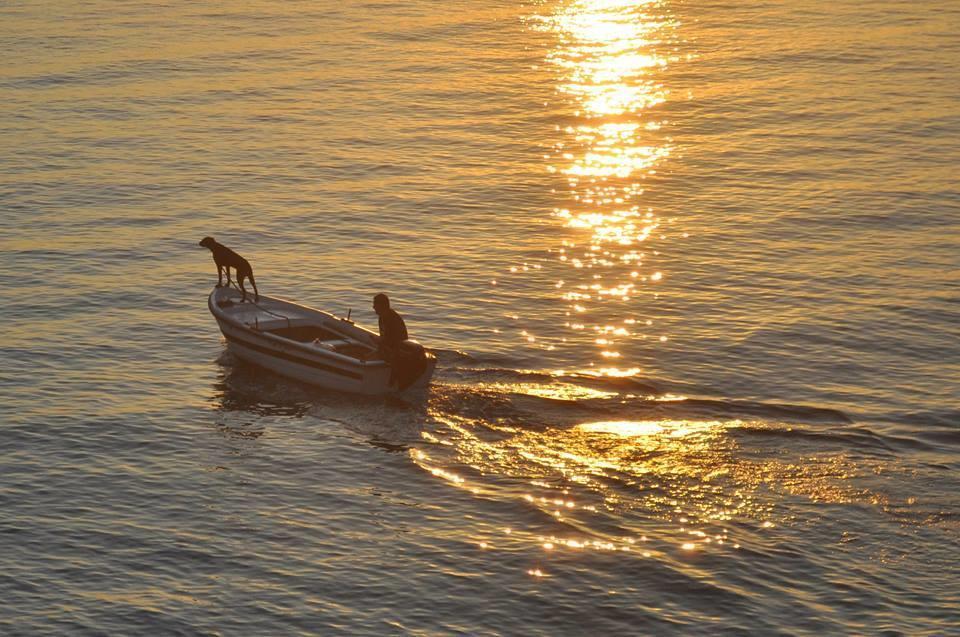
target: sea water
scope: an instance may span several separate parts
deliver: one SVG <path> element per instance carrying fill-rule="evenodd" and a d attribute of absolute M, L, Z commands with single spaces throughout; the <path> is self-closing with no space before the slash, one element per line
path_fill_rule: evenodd
<path fill-rule="evenodd" d="M 19 634 L 347 635 L 960 634 L 960 187 L 960 8 L 953 2 L 782 0 L 760 3 L 621 0 L 496 0 L 33 2 L 0 5 L 0 147 L 0 355 L 0 633 Z M 372 294 L 388 292 L 414 337 L 438 353 L 440 364 L 426 403 L 362 398 L 309 389 L 231 356 L 205 306 L 216 268 L 198 241 L 208 234 L 250 259 L 261 291 L 374 324 Z"/>

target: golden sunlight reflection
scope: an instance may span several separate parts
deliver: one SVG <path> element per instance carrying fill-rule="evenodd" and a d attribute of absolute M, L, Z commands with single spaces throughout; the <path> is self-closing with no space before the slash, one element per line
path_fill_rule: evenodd
<path fill-rule="evenodd" d="M 656 346 L 669 341 L 649 308 L 672 276 L 661 261 L 659 243 L 667 240 L 672 219 L 661 217 L 643 197 L 646 185 L 654 182 L 674 150 L 664 112 L 671 96 L 665 84 L 669 67 L 678 61 L 677 25 L 663 0 L 569 0 L 538 5 L 554 12 L 538 17 L 537 25 L 555 36 L 557 44 L 546 58 L 556 77 L 557 103 L 546 105 L 555 119 L 556 135 L 544 160 L 557 181 L 553 214 L 564 235 L 542 263 L 518 262 L 491 283 L 502 293 L 524 275 L 539 270 L 537 282 L 547 275 L 547 294 L 563 302 L 565 315 L 547 326 L 503 303 L 503 311 L 523 347 L 549 349 L 573 342 L 590 355 L 588 369 L 568 355 L 551 360 L 574 369 L 535 377 L 537 382 L 489 383 L 440 397 L 429 409 L 430 427 L 410 457 L 437 484 L 505 504 L 497 522 L 477 520 L 464 540 L 493 552 L 530 548 L 538 561 L 522 566 L 531 577 L 547 577 L 554 557 L 588 551 L 621 553 L 638 558 L 696 559 L 700 554 L 732 551 L 777 531 L 777 496 L 784 493 L 832 503 L 855 497 L 844 478 L 852 469 L 842 456 L 756 455 L 740 447 L 739 440 L 771 425 L 734 419 L 688 417 L 704 410 L 683 410 L 683 395 L 641 396 L 643 384 L 613 381 L 643 374 L 631 345 L 643 341 Z M 625 388 L 608 391 L 576 385 L 577 378 L 604 389 Z"/>
<path fill-rule="evenodd" d="M 642 322 L 638 330 L 619 325 L 608 331 L 612 317 L 633 319 L 631 300 L 648 292 L 664 275 L 652 269 L 658 252 L 647 247 L 653 238 L 661 235 L 662 220 L 639 200 L 648 176 L 655 174 L 657 166 L 671 154 L 672 145 L 656 107 L 667 101 L 670 93 L 661 82 L 665 69 L 677 60 L 676 23 L 661 0 L 577 0 L 563 4 L 553 14 L 540 16 L 540 26 L 556 36 L 558 44 L 546 57 L 557 76 L 557 93 L 565 125 L 557 125 L 558 139 L 545 156 L 548 171 L 566 179 L 566 188 L 560 193 L 567 203 L 555 208 L 552 214 L 574 233 L 553 251 L 560 263 L 572 271 L 556 284 L 568 306 L 566 327 L 576 333 L 571 338 L 578 341 L 593 331 L 597 353 L 604 365 L 616 364 L 624 355 L 618 344 L 635 339 L 667 340 L 645 332 L 649 322 Z"/>
<path fill-rule="evenodd" d="M 648 420 L 592 421 L 566 428 L 537 431 L 506 425 L 477 427 L 467 418 L 437 413 L 432 415 L 446 427 L 444 433 L 423 433 L 428 447 L 411 451 L 411 459 L 426 471 L 450 485 L 477 494 L 489 494 L 482 476 L 507 474 L 525 478 L 528 488 L 515 494 L 516 501 L 545 514 L 568 532 L 545 535 L 529 528 L 525 536 L 549 552 L 564 550 L 632 551 L 635 542 L 648 543 L 646 534 L 583 534 L 599 518 L 611 512 L 641 509 L 662 528 L 673 527 L 688 542 L 726 540 L 726 530 L 710 529 L 710 525 L 723 525 L 735 515 L 762 516 L 764 512 L 745 489 L 722 486 L 719 480 L 727 475 L 731 442 L 725 431 L 741 421 Z M 462 469 L 455 471 L 444 466 L 453 459 Z M 513 535 L 526 532 L 522 529 L 512 529 Z"/>
<path fill-rule="evenodd" d="M 587 399 L 608 398 L 616 396 L 616 392 L 605 391 L 569 384 L 499 383 L 477 385 L 478 389 L 494 390 L 499 392 L 520 394 L 555 400 L 570 400 Z"/>
<path fill-rule="evenodd" d="M 764 534 L 775 533 L 781 520 L 776 519 L 777 498 L 770 493 L 790 494 L 822 502 L 846 502 L 865 496 L 852 488 L 845 478 L 855 471 L 843 456 L 759 458 L 740 448 L 738 438 L 744 432 L 769 429 L 772 425 L 759 422 L 678 418 L 588 419 L 565 426 L 542 426 L 536 423 L 547 416 L 541 409 L 533 421 L 523 426 L 515 417 L 472 417 L 431 409 L 436 428 L 423 434 L 423 445 L 410 452 L 412 460 L 427 473 L 447 485 L 484 498 L 494 498 L 512 503 L 511 527 L 493 529 L 480 523 L 468 541 L 492 550 L 507 550 L 526 545 L 546 558 L 567 552 L 623 552 L 639 559 L 734 550 Z"/>
<path fill-rule="evenodd" d="M 578 426 L 581 431 L 592 433 L 608 433 L 624 437 L 650 436 L 659 434 L 674 437 L 681 437 L 698 433 L 705 433 L 717 428 L 723 428 L 725 424 L 719 421 L 700 422 L 699 421 L 619 421 L 586 423 Z M 733 421 L 729 424 L 735 425 L 740 424 L 740 421 Z"/>

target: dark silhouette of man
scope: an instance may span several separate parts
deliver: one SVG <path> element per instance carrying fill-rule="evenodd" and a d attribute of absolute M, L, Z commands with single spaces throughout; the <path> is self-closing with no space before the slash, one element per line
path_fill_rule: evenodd
<path fill-rule="evenodd" d="M 383 354 L 394 354 L 402 342 L 408 339 L 408 333 L 403 319 L 396 311 L 391 308 L 389 298 L 382 292 L 373 297 L 373 308 L 379 319 L 379 329 L 380 337 L 378 341 L 378 351 Z"/>
<path fill-rule="evenodd" d="M 378 355 L 389 364 L 391 370 L 389 384 L 403 391 L 422 376 L 428 365 L 426 350 L 419 344 L 409 340 L 407 329 L 401 316 L 390 307 L 389 298 L 381 292 L 373 298 L 373 307 L 379 318 L 379 337 L 374 337 Z"/>

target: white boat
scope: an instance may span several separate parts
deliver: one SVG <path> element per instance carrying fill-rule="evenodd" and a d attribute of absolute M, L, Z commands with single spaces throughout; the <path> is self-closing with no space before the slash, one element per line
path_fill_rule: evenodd
<path fill-rule="evenodd" d="M 396 383 L 391 383 L 393 369 L 377 353 L 373 332 L 356 325 L 350 320 L 284 300 L 261 295 L 256 302 L 250 293 L 241 303 L 241 292 L 233 288 L 221 287 L 213 290 L 208 299 L 209 310 L 217 321 L 231 351 L 238 357 L 288 377 L 310 384 L 330 389 L 368 395 L 401 394 L 406 395 L 427 389 L 436 365 L 436 357 L 411 340 L 402 345 L 401 363 L 393 374 L 399 381 L 400 391 Z"/>

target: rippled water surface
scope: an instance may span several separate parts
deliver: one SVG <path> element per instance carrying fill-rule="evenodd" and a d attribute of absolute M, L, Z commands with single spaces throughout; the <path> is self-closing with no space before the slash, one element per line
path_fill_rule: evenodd
<path fill-rule="evenodd" d="M 0 634 L 440 635 L 681 634 L 960 634 L 960 188 L 960 10 L 954 2 L 784 0 L 762 3 L 621 0 L 302 2 L 25 2 L 0 5 L 0 41 L 8 61 L 0 71 L 0 280 L 4 294 L 0 396 Z M 416 338 L 438 351 L 440 366 L 425 404 L 350 397 L 301 386 L 232 357 L 205 307 L 215 268 L 197 240 L 211 234 L 252 260 L 261 291 L 375 323 L 368 299 L 387 290 Z"/>

